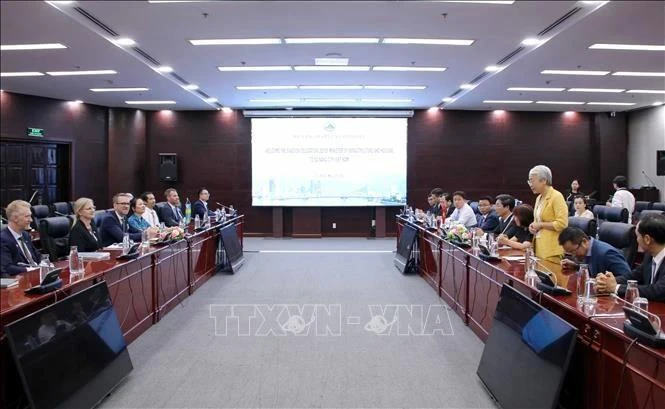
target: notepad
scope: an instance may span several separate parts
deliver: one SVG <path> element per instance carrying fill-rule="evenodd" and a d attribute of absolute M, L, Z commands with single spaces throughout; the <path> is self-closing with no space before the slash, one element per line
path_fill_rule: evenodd
<path fill-rule="evenodd" d="M 516 255 L 514 256 L 504 256 L 503 258 L 508 261 L 518 261 L 523 262 L 525 261 L 525 257 L 520 255 Z"/>
<path fill-rule="evenodd" d="M 79 257 L 84 260 L 100 261 L 101 260 L 109 260 L 110 258 L 110 253 L 106 252 L 81 252 L 80 254 L 79 252 Z"/>
<path fill-rule="evenodd" d="M 9 288 L 14 287 L 18 285 L 18 279 L 12 278 L 0 278 L 0 288 Z"/>

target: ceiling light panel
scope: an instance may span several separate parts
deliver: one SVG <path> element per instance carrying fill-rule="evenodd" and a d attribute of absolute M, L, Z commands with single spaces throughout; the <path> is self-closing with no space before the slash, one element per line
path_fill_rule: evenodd
<path fill-rule="evenodd" d="M 446 70 L 446 67 L 426 67 L 404 66 L 375 66 L 371 69 L 374 71 L 399 71 L 430 72 L 442 72 Z"/>
<path fill-rule="evenodd" d="M 135 92 L 148 91 L 149 89 L 150 88 L 138 87 L 127 87 L 123 88 L 121 87 L 118 87 L 114 88 L 91 88 L 90 91 L 95 92 Z"/>
<path fill-rule="evenodd" d="M 60 43 L 43 43 L 39 44 L 26 44 L 4 45 L 0 45 L 0 51 L 7 51 L 30 50 L 41 50 L 62 49 L 66 49 L 67 47 Z"/>
<path fill-rule="evenodd" d="M 534 102 L 531 100 L 484 100 L 483 103 L 492 104 L 529 104 Z"/>
<path fill-rule="evenodd" d="M 645 51 L 665 51 L 665 45 L 655 45 L 633 44 L 608 44 L 598 43 L 590 46 L 589 45 L 589 49 L 615 50 Z"/>
<path fill-rule="evenodd" d="M 113 70 L 79 70 L 77 71 L 55 71 L 47 72 L 45 73 L 51 76 L 70 76 L 91 75 L 108 75 L 117 74 L 117 72 Z"/>
<path fill-rule="evenodd" d="M 437 39 L 415 38 L 384 38 L 382 43 L 387 44 L 397 44 L 420 45 L 448 45 L 465 46 L 469 46 L 473 44 L 476 40 L 462 39 Z"/>
<path fill-rule="evenodd" d="M 636 89 L 630 89 L 632 90 L 627 90 L 626 93 L 649 94 L 665 94 L 665 90 L 656 90 Z"/>
<path fill-rule="evenodd" d="M 534 92 L 560 92 L 565 90 L 565 88 L 549 87 L 510 87 L 506 89 L 509 91 Z"/>
<path fill-rule="evenodd" d="M 621 89 L 601 88 L 571 88 L 567 90 L 570 92 L 586 92 L 607 93 L 620 93 L 624 91 L 625 91 L 625 89 Z"/>
<path fill-rule="evenodd" d="M 172 100 L 129 100 L 124 102 L 127 104 L 134 105 L 147 105 L 172 104 L 176 104 L 176 102 Z"/>
<path fill-rule="evenodd" d="M 275 85 L 273 86 L 236 86 L 235 88 L 238 90 L 244 90 L 248 91 L 259 90 L 283 90 L 296 89 L 299 87 L 295 85 Z"/>
<path fill-rule="evenodd" d="M 665 72 L 633 72 L 620 71 L 612 73 L 613 76 L 625 76 L 646 77 L 665 77 Z"/>
<path fill-rule="evenodd" d="M 615 102 L 588 102 L 587 105 L 598 105 L 617 106 L 630 106 L 635 105 L 635 103 Z"/>
<path fill-rule="evenodd" d="M 298 87 L 303 90 L 359 90 L 363 88 L 361 85 L 302 85 Z"/>
<path fill-rule="evenodd" d="M 0 77 L 24 77 L 39 76 L 43 76 L 46 74 L 39 72 L 0 72 Z"/>
<path fill-rule="evenodd" d="M 248 38 L 244 39 L 200 39 L 188 40 L 193 45 L 198 46 L 221 45 L 270 45 L 281 44 L 282 40 L 279 38 Z"/>
<path fill-rule="evenodd" d="M 572 101 L 536 101 L 536 104 L 541 104 L 560 105 L 584 105 L 585 103 L 586 102 Z"/>
<path fill-rule="evenodd" d="M 422 90 L 427 88 L 427 86 L 421 85 L 365 85 L 364 88 L 370 90 Z"/>
<path fill-rule="evenodd" d="M 594 76 L 602 76 L 606 75 L 610 73 L 610 71 L 590 70 L 543 70 L 540 74 L 553 75 L 571 75 Z"/>
<path fill-rule="evenodd" d="M 371 67 L 367 66 L 294 66 L 294 71 L 369 71 Z"/>
<path fill-rule="evenodd" d="M 231 66 L 221 66 L 217 67 L 219 71 L 226 72 L 249 71 L 289 71 L 292 69 L 291 66 L 239 66 L 235 67 Z"/>
<path fill-rule="evenodd" d="M 287 44 L 375 44 L 379 43 L 379 38 L 285 38 L 284 41 Z"/>

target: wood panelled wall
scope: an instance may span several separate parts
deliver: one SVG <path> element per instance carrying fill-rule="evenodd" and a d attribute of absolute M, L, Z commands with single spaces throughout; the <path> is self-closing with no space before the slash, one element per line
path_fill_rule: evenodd
<path fill-rule="evenodd" d="M 114 192 L 153 190 L 161 201 L 161 191 L 172 186 L 179 190 L 181 198 L 195 200 L 196 192 L 203 185 L 211 191 L 211 200 L 234 205 L 247 215 L 245 232 L 270 234 L 272 230 L 272 207 L 251 207 L 251 121 L 238 112 L 204 111 L 145 111 L 97 107 L 86 104 L 73 106 L 67 102 L 2 92 L 2 138 L 25 138 L 25 127 L 32 126 L 46 129 L 48 139 L 71 141 L 73 150 L 74 196 L 89 195 L 98 202 L 107 203 Z M 545 164 L 553 168 L 555 188 L 565 191 L 573 178 L 579 179 L 585 192 L 599 191 L 598 197 L 605 200 L 612 191 L 611 179 L 617 174 L 625 174 L 627 149 L 627 115 L 619 113 L 612 117 L 606 113 L 503 112 L 473 111 L 419 111 L 408 123 L 407 193 L 411 206 L 425 207 L 427 194 L 432 187 L 439 186 L 450 191 L 463 189 L 473 198 L 486 194 L 510 193 L 530 203 L 535 200 L 526 183 L 528 170 L 535 164 Z M 331 208 L 321 210 L 321 230 L 323 235 L 369 235 L 373 208 Z M 159 153 L 176 153 L 178 157 L 178 182 L 166 183 L 159 180 Z M 289 236 L 292 230 L 293 211 L 287 208 L 283 212 L 284 235 Z M 393 209 L 386 213 L 388 233 L 394 232 Z"/>

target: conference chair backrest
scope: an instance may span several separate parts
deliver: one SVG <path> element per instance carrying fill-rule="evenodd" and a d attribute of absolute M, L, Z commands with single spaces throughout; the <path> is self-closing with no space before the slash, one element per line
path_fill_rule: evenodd
<path fill-rule="evenodd" d="M 604 205 L 598 205 L 593 208 L 593 211 L 594 215 L 597 219 L 604 220 L 605 220 L 605 218 L 606 210 L 610 208 L 609 207 Z"/>
<path fill-rule="evenodd" d="M 59 216 L 41 219 L 39 227 L 40 241 L 43 250 L 47 252 L 51 261 L 56 261 L 67 256 L 69 252 L 69 234 L 71 227 L 71 220 L 69 217 Z"/>
<path fill-rule="evenodd" d="M 49 207 L 46 205 L 32 205 L 31 208 L 32 217 L 33 221 L 32 224 L 32 228 L 39 231 L 39 220 L 49 217 L 50 213 Z"/>
<path fill-rule="evenodd" d="M 475 214 L 480 214 L 480 212 L 478 206 L 478 202 L 476 201 L 473 201 L 469 202 L 469 205 L 473 210 Z"/>
<path fill-rule="evenodd" d="M 635 234 L 635 226 L 627 223 L 605 221 L 599 228 L 599 239 L 613 246 L 623 252 L 625 258 L 629 265 L 632 266 L 634 262 L 637 251 L 637 240 Z"/>
<path fill-rule="evenodd" d="M 68 202 L 54 202 L 52 205 L 52 216 L 68 215 L 73 213 L 73 212 Z M 61 214 L 59 214 L 55 213 L 57 212 Z"/>
<path fill-rule="evenodd" d="M 93 219 L 95 224 L 97 228 L 99 228 L 101 224 L 101 221 L 104 216 L 107 212 L 107 210 L 96 210 L 94 213 L 94 217 Z"/>
<path fill-rule="evenodd" d="M 665 211 L 665 202 L 653 202 L 650 208 L 652 210 L 658 210 Z"/>
<path fill-rule="evenodd" d="M 597 229 L 596 220 L 583 217 L 569 217 L 569 226 L 577 227 L 584 231 L 589 237 L 595 238 Z"/>
<path fill-rule="evenodd" d="M 607 207 L 604 212 L 604 218 L 600 218 L 605 221 L 614 222 L 628 223 L 629 213 L 626 208 L 612 207 Z"/>
<path fill-rule="evenodd" d="M 574 216 L 575 212 L 574 206 L 574 202 L 572 201 L 567 201 L 568 209 L 569 216 Z"/>
<path fill-rule="evenodd" d="M 636 201 L 635 204 L 635 208 L 634 213 L 639 216 L 640 212 L 644 211 L 645 210 L 649 210 L 651 206 L 651 202 L 645 201 Z"/>
<path fill-rule="evenodd" d="M 651 210 L 644 210 L 640 213 L 639 218 L 639 220 L 642 220 L 642 218 L 650 214 L 665 215 L 665 211 L 657 210 L 649 209 Z"/>

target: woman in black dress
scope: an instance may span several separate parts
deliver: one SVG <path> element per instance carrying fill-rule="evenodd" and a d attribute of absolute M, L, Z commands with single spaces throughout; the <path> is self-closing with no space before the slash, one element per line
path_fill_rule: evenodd
<path fill-rule="evenodd" d="M 92 252 L 96 251 L 101 247 L 98 238 L 98 234 L 94 222 L 95 206 L 91 199 L 83 197 L 78 199 L 74 204 L 73 209 L 76 218 L 69 235 L 69 245 L 78 247 L 78 252 Z"/>

